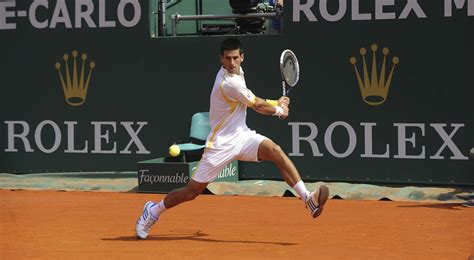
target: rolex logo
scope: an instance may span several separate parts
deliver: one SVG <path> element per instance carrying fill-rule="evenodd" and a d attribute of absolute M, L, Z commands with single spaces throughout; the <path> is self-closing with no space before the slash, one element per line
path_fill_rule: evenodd
<path fill-rule="evenodd" d="M 77 70 L 79 69 L 77 59 L 78 53 L 75 49 L 72 53 L 72 73 L 70 67 L 70 57 L 68 54 L 64 54 L 63 58 L 64 62 L 64 68 L 62 72 L 61 67 L 61 62 L 56 62 L 55 67 L 58 72 L 64 94 L 67 103 L 72 106 L 80 106 L 85 102 L 90 81 L 92 73 L 92 71 L 95 67 L 95 62 L 91 61 L 87 64 L 87 54 L 85 53 L 81 54 L 79 58 L 83 61 L 80 65 L 80 72 Z M 87 77 L 85 72 L 88 68 Z M 86 66 L 88 67 L 86 70 Z"/>
<path fill-rule="evenodd" d="M 371 73 L 369 77 L 369 70 L 367 66 L 366 58 L 367 48 L 361 48 L 360 52 L 362 59 L 363 78 L 362 78 L 356 65 L 357 61 L 355 57 L 350 57 L 350 63 L 354 65 L 355 72 L 361 93 L 363 101 L 368 104 L 374 106 L 379 105 L 384 103 L 387 97 L 389 90 L 395 67 L 395 65 L 399 63 L 398 57 L 394 56 L 392 59 L 392 65 L 387 80 L 386 77 L 386 69 L 387 65 L 386 62 L 389 52 L 389 48 L 383 48 L 382 52 L 383 54 L 383 60 L 379 75 L 378 71 L 376 55 L 378 47 L 375 43 L 371 45 L 372 55 Z"/>

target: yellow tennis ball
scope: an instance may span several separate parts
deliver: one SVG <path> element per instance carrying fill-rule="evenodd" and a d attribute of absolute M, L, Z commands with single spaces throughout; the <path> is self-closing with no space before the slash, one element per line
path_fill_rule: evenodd
<path fill-rule="evenodd" d="M 173 157 L 175 157 L 179 155 L 180 153 L 180 149 L 178 145 L 173 145 L 169 147 L 169 154 Z"/>

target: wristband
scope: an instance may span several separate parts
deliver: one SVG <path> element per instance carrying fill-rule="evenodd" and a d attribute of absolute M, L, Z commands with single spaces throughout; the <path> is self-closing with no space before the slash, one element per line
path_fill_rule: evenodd
<path fill-rule="evenodd" d="M 278 106 L 278 102 L 279 101 L 275 100 L 266 99 L 266 102 L 273 106 Z"/>
<path fill-rule="evenodd" d="M 282 107 L 278 106 L 274 106 L 276 111 L 275 112 L 273 115 L 274 116 L 279 116 L 279 117 L 283 115 L 284 111 Z"/>

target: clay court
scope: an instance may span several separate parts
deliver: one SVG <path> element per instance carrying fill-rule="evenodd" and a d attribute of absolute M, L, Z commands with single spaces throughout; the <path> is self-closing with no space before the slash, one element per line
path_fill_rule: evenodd
<path fill-rule="evenodd" d="M 46 258 L 51 259 L 69 258 L 78 259 L 218 259 L 396 259 L 467 259 L 474 254 L 474 210 L 455 203 L 450 204 L 434 203 L 349 200 L 331 199 L 318 219 L 312 219 L 297 198 L 289 197 L 225 196 L 203 195 L 193 201 L 166 212 L 152 230 L 147 240 L 137 240 L 134 235 L 134 224 L 146 200 L 160 200 L 164 195 L 111 192 L 83 192 L 8 190 L 0 190 L 0 259 Z"/>

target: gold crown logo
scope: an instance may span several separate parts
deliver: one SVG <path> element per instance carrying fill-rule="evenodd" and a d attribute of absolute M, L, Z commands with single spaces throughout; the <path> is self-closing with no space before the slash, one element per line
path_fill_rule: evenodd
<path fill-rule="evenodd" d="M 386 72 L 386 60 L 389 53 L 389 48 L 383 48 L 383 62 L 380 70 L 380 74 L 377 73 L 377 65 L 376 52 L 379 47 L 375 44 L 371 44 L 372 55 L 372 59 L 371 74 L 369 79 L 369 74 L 368 70 L 365 56 L 368 51 L 364 48 L 360 48 L 360 53 L 362 57 L 363 67 L 363 81 L 360 75 L 356 65 L 357 61 L 355 57 L 350 57 L 350 63 L 354 65 L 355 72 L 361 93 L 363 99 L 365 103 L 375 106 L 384 103 L 386 100 L 391 83 L 395 67 L 395 65 L 399 63 L 398 57 L 394 56 L 392 59 L 392 66 L 389 74 L 387 80 L 385 80 Z"/>
<path fill-rule="evenodd" d="M 86 79 L 85 76 L 85 69 L 87 57 L 86 52 L 81 55 L 82 64 L 80 73 L 78 73 L 78 67 L 77 60 L 78 52 L 75 50 L 72 52 L 73 62 L 72 79 L 71 77 L 71 73 L 68 61 L 69 61 L 69 55 L 64 53 L 63 58 L 65 66 L 64 70 L 66 75 L 66 81 L 61 70 L 61 65 L 58 61 L 55 65 L 55 67 L 58 72 L 61 83 L 65 97 L 67 103 L 72 106 L 80 106 L 85 102 L 88 89 L 92 73 L 92 71 L 96 65 L 92 60 L 89 64 L 89 70 Z"/>

